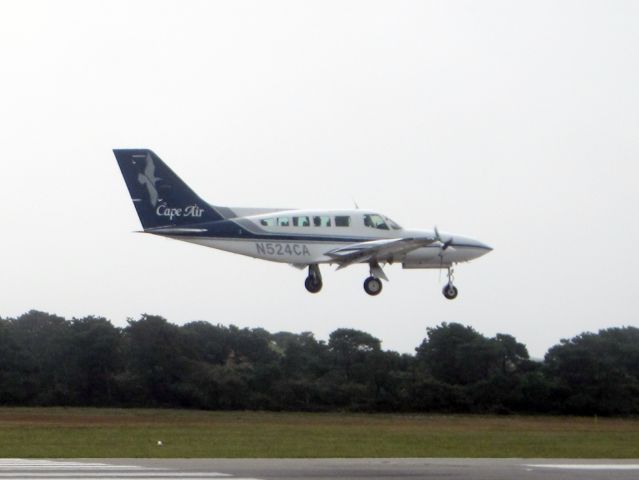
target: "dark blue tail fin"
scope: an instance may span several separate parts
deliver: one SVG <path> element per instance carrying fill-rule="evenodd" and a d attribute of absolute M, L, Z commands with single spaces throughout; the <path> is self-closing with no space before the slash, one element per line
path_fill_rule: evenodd
<path fill-rule="evenodd" d="M 141 222 L 144 230 L 160 227 L 184 226 L 220 220 L 224 218 L 216 209 L 204 201 L 196 194 L 154 153 L 147 149 L 117 149 L 113 150 Z"/>

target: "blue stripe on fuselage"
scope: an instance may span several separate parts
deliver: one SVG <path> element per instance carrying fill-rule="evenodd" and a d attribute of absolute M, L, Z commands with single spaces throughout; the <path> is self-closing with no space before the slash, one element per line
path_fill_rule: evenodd
<path fill-rule="evenodd" d="M 240 239 L 271 240 L 309 241 L 312 242 L 336 242 L 355 243 L 379 239 L 376 237 L 361 237 L 329 235 L 309 234 L 292 234 L 270 233 L 266 232 L 262 233 L 255 233 L 251 232 L 233 220 L 222 220 L 218 221 L 200 224 L 189 225 L 186 227 L 206 230 L 201 232 L 180 232 L 170 231 L 165 234 L 160 229 L 148 232 L 153 234 L 170 236 L 175 238 L 182 237 L 207 238 Z M 341 228 L 339 227 L 328 227 L 331 228 Z"/>

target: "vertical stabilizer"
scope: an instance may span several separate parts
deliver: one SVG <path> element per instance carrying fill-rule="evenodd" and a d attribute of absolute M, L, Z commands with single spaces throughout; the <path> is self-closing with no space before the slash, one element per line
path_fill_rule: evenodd
<path fill-rule="evenodd" d="M 213 207 L 203 200 L 185 183 L 152 151 L 147 149 L 115 149 L 113 150 L 139 217 L 144 229 L 193 225 L 213 221 L 222 220 L 223 216 Z"/>

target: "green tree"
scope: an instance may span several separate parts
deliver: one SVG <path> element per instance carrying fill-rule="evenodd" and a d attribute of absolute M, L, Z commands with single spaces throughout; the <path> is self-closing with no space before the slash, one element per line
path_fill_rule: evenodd
<path fill-rule="evenodd" d="M 510 373 L 528 366 L 529 358 L 529 354 L 525 345 L 517 341 L 514 336 L 499 333 L 494 337 L 500 347 L 501 353 L 501 369 L 504 374 Z"/>
<path fill-rule="evenodd" d="M 125 361 L 126 371 L 118 377 L 121 397 L 125 402 L 132 398 L 133 403 L 148 405 L 175 406 L 179 405 L 178 385 L 185 372 L 186 363 L 184 344 L 179 327 L 169 323 L 163 317 L 143 314 L 139 320 L 128 320 L 128 325 L 123 331 L 123 353 Z"/>
<path fill-rule="evenodd" d="M 72 402 L 72 392 L 74 387 L 70 382 L 70 343 L 69 324 L 64 318 L 39 311 L 32 310 L 10 321 L 6 331 L 19 348 L 20 368 L 23 378 L 22 385 L 24 398 L 31 404 L 46 405 L 64 405 Z"/>
<path fill-rule="evenodd" d="M 328 347 L 333 356 L 334 360 L 336 366 L 343 371 L 347 381 L 354 380 L 364 380 L 370 372 L 366 366 L 366 359 L 371 357 L 382 349 L 380 340 L 365 332 L 353 329 L 346 329 L 342 328 L 331 333 L 329 337 Z"/>
<path fill-rule="evenodd" d="M 29 384 L 28 378 L 32 374 L 31 369 L 36 367 L 29 366 L 19 343 L 13 334 L 12 329 L 12 321 L 7 319 L 0 319 L 0 404 L 29 404 L 32 400 L 32 396 L 30 396 L 33 392 Z"/>
<path fill-rule="evenodd" d="M 106 318 L 90 317 L 79 319 L 73 319 L 69 325 L 70 346 L 69 351 L 70 368 L 69 379 L 73 386 L 73 393 L 74 403 L 81 405 L 108 405 L 113 403 L 114 397 L 114 379 L 120 367 L 120 354 L 121 332 L 110 323 Z"/>
<path fill-rule="evenodd" d="M 576 414 L 639 414 L 639 329 L 632 327 L 602 329 L 597 333 L 584 333 L 569 340 L 563 339 L 560 344 L 551 348 L 545 356 L 546 375 L 554 382 L 554 400 L 558 402 L 564 412 Z"/>
<path fill-rule="evenodd" d="M 273 386 L 272 394 L 276 404 L 280 409 L 314 411 L 327 409 L 330 402 L 330 393 L 332 385 L 324 378 L 333 368 L 332 360 L 325 342 L 316 340 L 312 332 L 304 332 L 297 334 L 286 332 L 278 332 L 272 336 L 280 356 L 279 362 L 281 370 L 281 375 L 279 379 Z"/>
<path fill-rule="evenodd" d="M 207 322 L 201 321 L 187 323 L 180 328 L 183 338 L 184 346 L 189 355 L 192 360 L 213 364 L 222 365 L 226 362 L 232 349 L 229 337 L 230 337 L 229 329 L 221 325 L 213 325 Z"/>
<path fill-rule="evenodd" d="M 496 371 L 504 367 L 503 352 L 499 342 L 485 337 L 469 326 L 465 326 L 458 323 L 443 323 L 439 326 L 427 329 L 427 337 L 417 349 L 417 359 L 436 380 L 453 385 L 468 385 L 487 378 Z"/>
<path fill-rule="evenodd" d="M 329 352 L 333 360 L 334 369 L 321 380 L 331 386 L 338 406 L 346 406 L 354 410 L 369 410 L 401 408 L 398 404 L 403 378 L 394 371 L 394 367 L 400 365 L 402 358 L 396 353 L 382 351 L 380 340 L 365 332 L 352 329 L 338 329 L 330 334 L 328 345 Z"/>

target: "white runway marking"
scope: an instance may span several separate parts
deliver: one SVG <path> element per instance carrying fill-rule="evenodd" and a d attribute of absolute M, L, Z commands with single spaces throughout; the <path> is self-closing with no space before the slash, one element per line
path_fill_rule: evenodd
<path fill-rule="evenodd" d="M 69 462 L 61 461 L 39 460 L 2 459 L 0 462 L 0 471 L 8 469 L 12 470 L 19 469 L 31 469 L 35 470 L 40 469 L 54 470 L 65 469 L 90 469 L 107 470 L 111 469 L 120 470 L 159 470 L 155 468 L 148 468 L 132 465 L 115 465 L 100 463 Z"/>
<path fill-rule="evenodd" d="M 18 459 L 0 459 L 0 480 L 7 478 L 24 480 L 28 479 L 41 480 L 49 479 L 56 480 L 62 480 L 66 479 L 73 480 L 81 479 L 86 480 L 141 480 L 145 479 L 152 480 L 218 480 L 222 479 L 235 480 L 258 480 L 235 477 L 229 474 L 217 472 L 196 471 L 188 472 L 164 468 L 148 467 L 136 465 L 121 465 L 91 462 L 84 462 Z"/>
<path fill-rule="evenodd" d="M 131 478 L 149 478 L 149 477 L 161 479 L 174 478 L 181 478 L 191 480 L 205 476 L 208 478 L 224 478 L 231 477 L 231 475 L 214 472 L 158 472 L 158 471 L 138 473 L 132 473 L 124 469 L 121 473 L 109 472 L 111 473 L 90 473 L 90 477 L 108 479 L 118 479 L 125 475 Z M 81 472 L 71 472 L 61 473 L 57 470 L 51 473 L 31 472 L 25 473 L 23 469 L 21 472 L 13 473 L 3 472 L 0 467 L 0 478 L 53 478 L 57 479 L 62 478 L 87 478 L 87 471 Z"/>
<path fill-rule="evenodd" d="M 540 468 L 564 469 L 569 470 L 639 470 L 639 464 L 529 464 L 525 467 Z"/>

